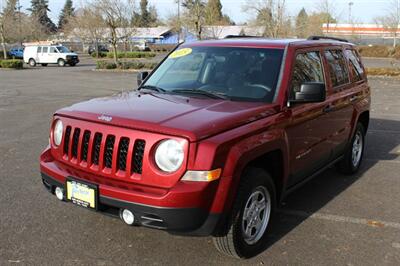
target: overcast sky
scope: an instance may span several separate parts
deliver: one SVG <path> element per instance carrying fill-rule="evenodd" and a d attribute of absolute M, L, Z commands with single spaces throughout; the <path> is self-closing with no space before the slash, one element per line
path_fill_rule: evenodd
<path fill-rule="evenodd" d="M 342 22 L 346 22 L 349 14 L 349 2 L 353 2 L 352 13 L 358 22 L 373 23 L 375 17 L 380 16 L 386 12 L 388 3 L 393 0 L 333 0 L 337 12 L 341 21 Z M 228 14 L 236 23 L 245 22 L 249 15 L 242 11 L 242 7 L 246 0 L 221 0 L 224 13 Z M 286 0 L 286 5 L 291 16 L 295 16 L 303 6 L 308 11 L 312 11 L 319 0 Z M 153 4 L 155 4 L 161 17 L 163 18 L 176 11 L 176 7 L 175 0 L 148 0 Z M 58 15 L 66 0 L 49 0 L 49 6 L 51 10 L 50 16 L 56 23 L 58 20 Z M 30 6 L 30 0 L 19 0 L 24 9 L 31 7 Z M 77 7 L 85 0 L 74 0 L 74 6 Z"/>

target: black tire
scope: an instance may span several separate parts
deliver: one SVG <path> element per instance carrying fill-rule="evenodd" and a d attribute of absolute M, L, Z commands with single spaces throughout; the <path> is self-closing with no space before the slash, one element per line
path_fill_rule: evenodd
<path fill-rule="evenodd" d="M 36 61 L 32 58 L 30 59 L 29 59 L 28 63 L 31 67 L 35 67 L 36 65 Z"/>
<path fill-rule="evenodd" d="M 340 172 L 347 175 L 351 175 L 357 172 L 359 169 L 361 165 L 363 157 L 365 146 L 365 130 L 363 124 L 359 123 L 357 123 L 356 129 L 351 141 L 346 150 L 343 158 L 339 163 L 338 161 L 337 167 L 339 171 Z M 359 156 L 357 152 L 357 158 L 355 153 L 353 153 L 353 150 L 356 144 L 357 140 L 361 141 L 361 150 Z"/>
<path fill-rule="evenodd" d="M 69 65 L 72 67 L 76 66 L 76 63 L 70 63 Z"/>
<path fill-rule="evenodd" d="M 58 61 L 58 65 L 59 67 L 63 67 L 67 64 L 66 63 L 64 59 L 59 59 Z"/>
<path fill-rule="evenodd" d="M 48 65 L 46 62 L 45 64 L 40 64 L 44 67 L 47 67 Z"/>
<path fill-rule="evenodd" d="M 257 168 L 247 168 L 241 178 L 241 182 L 239 186 L 237 195 L 230 218 L 227 222 L 224 232 L 217 234 L 213 238 L 214 245 L 218 251 L 226 255 L 237 258 L 250 258 L 262 252 L 266 247 L 268 240 L 268 230 L 273 219 L 276 206 L 276 194 L 274 184 L 270 176 L 265 170 Z M 262 225 L 258 235 L 259 239 L 253 239 L 254 243 L 249 243 L 250 239 L 245 239 L 243 227 L 244 229 L 246 222 L 242 219 L 246 208 L 248 211 L 250 197 L 260 189 L 264 189 L 269 192 L 270 200 L 270 213 L 265 226 L 263 218 L 261 222 L 264 226 Z M 260 218 L 262 211 L 256 217 Z M 248 216 L 252 216 L 251 212 Z M 267 211 L 263 214 L 266 215 Z"/>

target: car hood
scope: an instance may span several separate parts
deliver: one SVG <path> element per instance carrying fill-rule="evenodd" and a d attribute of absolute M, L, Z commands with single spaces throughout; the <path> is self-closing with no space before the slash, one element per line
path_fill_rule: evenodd
<path fill-rule="evenodd" d="M 262 103 L 241 102 L 215 99 L 186 97 L 178 95 L 157 93 L 157 94 L 132 91 L 130 92 L 123 92 L 113 96 L 103 98 L 99 98 L 79 103 L 57 111 L 56 115 L 64 116 L 91 121 L 165 134 L 185 137 L 192 141 L 196 141 L 259 119 L 277 113 L 277 105 Z"/>

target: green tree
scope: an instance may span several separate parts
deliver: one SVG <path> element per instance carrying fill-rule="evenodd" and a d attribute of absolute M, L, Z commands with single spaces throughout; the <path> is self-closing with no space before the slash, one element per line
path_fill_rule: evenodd
<path fill-rule="evenodd" d="M 301 38 L 303 38 L 307 37 L 308 31 L 308 15 L 305 9 L 303 7 L 296 18 L 296 35 Z"/>
<path fill-rule="evenodd" d="M 7 59 L 7 53 L 5 44 L 8 38 L 8 34 L 9 34 L 11 30 L 15 20 L 16 8 L 16 0 L 8 0 L 4 9 L 0 11 L 0 39 L 3 51 L 4 58 Z"/>
<path fill-rule="evenodd" d="M 48 0 L 31 0 L 31 8 L 28 10 L 31 11 L 31 15 L 36 19 L 43 28 L 44 32 L 47 34 L 52 34 L 56 32 L 57 31 L 57 27 L 48 16 L 47 12 L 51 10 L 49 9 L 48 4 Z"/>
<path fill-rule="evenodd" d="M 61 11 L 59 18 L 58 27 L 59 30 L 63 30 L 65 26 L 66 25 L 67 25 L 69 21 L 75 14 L 75 10 L 73 6 L 73 1 L 71 0 L 66 0 L 65 4 L 62 10 Z"/>
<path fill-rule="evenodd" d="M 140 13 L 136 11 L 133 15 L 132 21 L 132 25 L 138 27 L 150 27 L 158 25 L 159 22 L 157 17 L 158 17 L 157 11 L 154 5 L 149 5 L 147 0 L 141 0 L 140 3 Z"/>

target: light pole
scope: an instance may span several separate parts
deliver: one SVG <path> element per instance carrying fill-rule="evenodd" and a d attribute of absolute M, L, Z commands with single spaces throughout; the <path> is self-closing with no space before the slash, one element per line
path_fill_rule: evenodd
<path fill-rule="evenodd" d="M 352 24 L 352 7 L 354 4 L 354 2 L 349 2 L 349 14 L 348 23 L 351 24 Z"/>
<path fill-rule="evenodd" d="M 180 0 L 177 0 L 178 8 L 177 6 L 178 10 L 178 37 L 177 35 L 178 39 L 178 43 L 180 43 L 181 33 L 181 29 L 180 14 Z"/>

